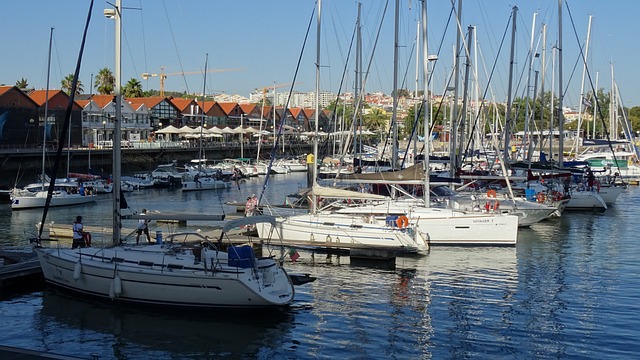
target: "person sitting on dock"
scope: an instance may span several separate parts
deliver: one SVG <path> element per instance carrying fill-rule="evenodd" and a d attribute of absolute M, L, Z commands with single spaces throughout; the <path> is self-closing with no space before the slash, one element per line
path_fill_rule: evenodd
<path fill-rule="evenodd" d="M 73 236 L 72 249 L 79 248 L 77 247 L 83 248 L 87 246 L 85 238 L 89 234 L 84 231 L 82 222 L 83 218 L 82 216 L 76 216 L 76 220 L 73 224 Z"/>
<path fill-rule="evenodd" d="M 150 220 L 144 219 L 139 219 L 139 222 L 137 228 L 136 244 L 139 244 L 139 240 L 142 233 L 144 233 L 149 243 L 151 242 L 150 237 L 148 226 L 148 224 Z M 146 215 L 147 211 L 146 209 L 142 209 L 141 215 Z"/>

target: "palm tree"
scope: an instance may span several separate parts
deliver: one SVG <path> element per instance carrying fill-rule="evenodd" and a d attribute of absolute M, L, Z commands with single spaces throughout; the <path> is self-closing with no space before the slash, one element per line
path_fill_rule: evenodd
<path fill-rule="evenodd" d="M 26 89 L 28 87 L 28 83 L 27 79 L 23 78 L 20 79 L 22 80 L 18 80 L 15 85 L 17 87 L 22 90 Z"/>
<path fill-rule="evenodd" d="M 369 114 L 364 116 L 364 123 L 370 130 L 374 131 L 378 131 L 386 128 L 389 117 L 382 109 L 378 108 L 372 108 Z"/>
<path fill-rule="evenodd" d="M 65 93 L 69 94 L 71 93 L 72 83 L 73 85 L 74 74 L 68 74 L 61 82 L 61 88 Z M 78 80 L 76 86 L 76 95 L 81 94 L 84 92 L 83 84 L 82 84 L 80 80 Z"/>
<path fill-rule="evenodd" d="M 113 74 L 110 69 L 105 67 L 105 68 L 100 69 L 97 75 L 95 80 L 94 85 L 99 94 L 113 94 L 115 87 L 115 78 Z"/>
<path fill-rule="evenodd" d="M 133 78 L 131 78 L 124 87 L 123 90 L 123 95 L 127 98 L 141 97 L 143 96 L 143 92 L 141 83 L 137 79 Z"/>

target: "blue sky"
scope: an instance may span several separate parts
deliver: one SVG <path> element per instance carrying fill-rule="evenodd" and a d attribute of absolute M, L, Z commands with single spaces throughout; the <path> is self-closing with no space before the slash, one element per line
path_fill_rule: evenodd
<path fill-rule="evenodd" d="M 246 96 L 256 88 L 293 82 L 307 27 L 315 7 L 315 0 L 240 1 L 220 0 L 123 0 L 124 10 L 122 55 L 123 83 L 134 77 L 140 80 L 145 89 L 159 89 L 159 78 L 141 79 L 142 72 L 159 73 L 164 65 L 166 73 L 196 72 L 204 69 L 205 54 L 209 54 L 209 69 L 241 68 L 245 70 L 207 74 L 207 93 L 236 93 Z M 637 77 L 638 39 L 634 27 L 640 8 L 639 1 L 569 0 L 563 4 L 563 75 L 566 92 L 565 104 L 578 105 L 583 66 L 577 45 L 585 43 L 589 14 L 593 16 L 588 64 L 593 84 L 598 73 L 598 88 L 611 89 L 611 63 L 625 106 L 640 106 L 640 82 Z M 32 87 L 46 88 L 47 54 L 50 27 L 55 27 L 50 86 L 59 89 L 61 79 L 74 70 L 89 2 L 76 0 L 4 1 L 0 15 L 5 33 L 2 40 L 3 54 L 0 58 L 0 83 L 12 85 L 21 78 L 26 78 Z M 496 61 L 496 69 L 486 96 L 506 100 L 510 41 L 509 19 L 514 5 L 518 7 L 514 96 L 523 96 L 526 82 L 527 57 L 534 11 L 538 13 L 535 34 L 538 54 L 542 52 L 540 24 L 547 23 L 547 72 L 544 76 L 547 91 L 551 84 L 551 47 L 557 40 L 558 17 L 556 0 L 464 0 L 461 27 L 476 26 L 480 85 L 481 93 L 487 86 L 487 75 Z M 390 0 L 383 20 L 384 0 L 362 0 L 363 64 L 373 60 L 365 91 L 390 93 L 393 86 L 394 17 L 395 2 Z M 323 0 L 321 44 L 321 89 L 338 92 L 357 13 L 357 2 L 349 0 Z M 455 29 L 452 22 L 447 26 L 452 3 L 445 0 L 429 0 L 428 5 L 429 53 L 439 57 L 434 69 L 433 92 L 442 93 L 447 72 L 451 71 Z M 88 94 L 92 75 L 105 66 L 113 69 L 113 21 L 103 17 L 103 9 L 110 7 L 107 2 L 96 0 L 94 7 L 80 78 Z M 415 86 L 414 50 L 417 22 L 420 17 L 419 0 L 401 0 L 399 20 L 399 86 L 413 90 Z M 314 18 L 294 89 L 311 92 L 315 87 L 316 25 Z M 204 79 L 198 74 L 168 76 L 164 90 L 201 93 Z M 348 75 L 345 91 L 353 91 L 354 56 L 348 61 Z M 374 53 L 374 38 L 382 19 L 381 35 Z M 498 51 L 504 31 L 508 31 L 499 55 Z M 541 70 L 539 57 L 534 64 L 534 70 Z"/>

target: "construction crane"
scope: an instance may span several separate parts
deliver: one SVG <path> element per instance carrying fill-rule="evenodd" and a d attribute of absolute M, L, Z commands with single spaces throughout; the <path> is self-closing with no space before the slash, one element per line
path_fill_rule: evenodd
<path fill-rule="evenodd" d="M 168 73 L 164 72 L 165 67 L 163 66 L 160 73 L 145 73 L 141 74 L 143 80 L 147 80 L 151 77 L 160 77 L 160 96 L 164 98 L 164 81 L 168 76 L 185 75 L 203 74 L 203 71 L 182 72 Z M 205 72 L 209 73 L 231 72 L 234 71 L 243 71 L 243 68 L 230 68 L 226 69 L 210 69 Z"/>
<path fill-rule="evenodd" d="M 273 89 L 273 90 L 284 87 L 294 85 L 292 86 L 303 84 L 301 83 L 297 83 L 293 84 L 289 83 L 284 83 L 286 84 L 277 84 L 254 89 L 257 91 L 262 91 L 263 95 L 267 93 L 268 91 Z"/>

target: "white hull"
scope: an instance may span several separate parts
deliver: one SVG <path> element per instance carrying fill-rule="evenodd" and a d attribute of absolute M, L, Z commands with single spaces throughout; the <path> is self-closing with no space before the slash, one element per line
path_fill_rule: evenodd
<path fill-rule="evenodd" d="M 208 178 L 201 178 L 197 184 L 195 181 L 182 181 L 182 191 L 196 191 L 209 190 L 224 189 L 230 187 L 230 183 L 225 181 Z"/>
<path fill-rule="evenodd" d="M 602 186 L 597 194 L 605 201 L 606 205 L 613 205 L 621 193 L 625 190 L 623 187 L 613 186 Z"/>
<path fill-rule="evenodd" d="M 276 223 L 275 236 L 280 236 L 283 240 L 325 243 L 355 244 L 359 246 L 381 248 L 403 249 L 407 252 L 423 252 L 428 250 L 428 246 L 422 237 L 414 233 L 412 228 L 401 229 L 385 225 L 383 221 L 372 219 L 365 221 L 364 217 L 336 214 L 306 214 L 292 216 L 285 218 L 279 218 Z M 272 225 L 268 223 L 257 223 L 257 230 L 260 238 L 268 238 L 271 233 Z"/>
<path fill-rule="evenodd" d="M 593 191 L 577 191 L 573 190 L 571 194 L 571 197 L 565 208 L 570 210 L 599 209 L 607 209 L 607 205 L 605 201 L 597 192 Z"/>
<path fill-rule="evenodd" d="M 54 207 L 78 205 L 93 202 L 95 202 L 96 197 L 92 195 L 68 194 L 64 192 L 55 191 L 51 199 L 50 206 Z M 16 196 L 12 197 L 12 209 L 44 208 L 47 196 L 47 191 L 41 191 L 33 195 Z"/>
<path fill-rule="evenodd" d="M 514 215 L 510 215 L 487 213 L 470 213 L 442 208 L 428 208 L 421 206 L 412 206 L 400 203 L 388 205 L 361 206 L 349 207 L 338 212 L 356 214 L 370 214 L 378 216 L 399 215 L 407 215 L 410 224 L 415 224 L 417 231 L 426 234 L 430 245 L 515 245 L 517 241 L 518 217 Z"/>
<path fill-rule="evenodd" d="M 215 250 L 203 251 L 203 262 L 194 261 L 194 257 L 190 252 L 182 253 L 163 248 L 159 244 L 142 247 L 127 247 L 70 249 L 36 248 L 46 282 L 75 292 L 126 303 L 168 306 L 177 306 L 181 308 L 210 308 L 229 307 L 252 308 L 270 307 L 286 305 L 293 300 L 294 292 L 293 286 L 286 272 L 270 258 L 257 260 L 255 267 L 244 268 L 227 265 L 226 253 L 219 252 L 226 256 L 221 259 Z M 205 262 L 209 268 L 205 269 Z"/>

